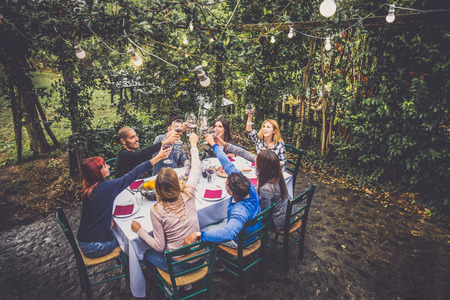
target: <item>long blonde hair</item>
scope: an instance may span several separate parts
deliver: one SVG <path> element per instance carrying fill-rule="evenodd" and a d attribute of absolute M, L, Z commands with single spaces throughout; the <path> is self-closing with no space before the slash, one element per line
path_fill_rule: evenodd
<path fill-rule="evenodd" d="M 185 185 L 181 187 L 179 181 L 177 173 L 171 168 L 167 167 L 160 170 L 156 178 L 155 184 L 155 188 L 157 199 L 157 203 L 165 207 L 169 203 L 173 203 L 180 199 L 181 193 L 185 194 L 190 197 L 194 196 L 194 187 Z M 155 208 L 157 210 L 156 205 Z"/>
<path fill-rule="evenodd" d="M 275 132 L 273 136 L 273 138 L 274 142 L 278 143 L 283 141 L 281 135 L 281 134 L 277 121 L 273 119 L 268 119 L 264 121 L 258 134 L 258 138 L 261 140 L 265 139 L 264 138 L 262 130 L 265 124 L 268 122 L 273 126 Z"/>

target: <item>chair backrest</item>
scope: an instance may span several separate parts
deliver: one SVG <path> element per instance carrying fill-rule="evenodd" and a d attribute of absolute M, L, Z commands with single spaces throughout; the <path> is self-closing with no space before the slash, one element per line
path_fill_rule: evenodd
<path fill-rule="evenodd" d="M 69 222 L 62 208 L 57 206 L 56 216 L 57 220 L 66 236 L 73 251 L 75 258 L 77 266 L 81 284 L 82 289 L 85 291 L 90 288 L 90 284 L 89 279 L 85 265 L 76 241 L 74 236 Z"/>
<path fill-rule="evenodd" d="M 301 159 L 303 155 L 303 150 L 299 149 L 298 148 L 294 146 L 289 144 L 285 144 L 286 152 L 292 154 L 294 159 L 287 158 L 286 169 L 293 173 L 293 181 L 295 186 L 296 179 L 298 172 L 300 164 Z"/>
<path fill-rule="evenodd" d="M 114 175 L 116 170 L 116 158 L 113 158 L 109 159 L 105 161 L 110 167 L 110 175 Z"/>
<path fill-rule="evenodd" d="M 190 274 L 204 268 L 207 268 L 207 276 L 211 276 L 214 268 L 214 264 L 216 257 L 218 246 L 217 244 L 203 241 L 201 241 L 182 247 L 172 251 L 165 251 L 165 255 L 168 266 L 169 272 L 171 278 L 172 286 L 176 286 L 176 278 Z M 182 272 L 175 273 L 173 268 L 177 265 L 195 261 L 196 260 L 205 258 L 205 263 L 191 268 Z M 180 260 L 173 260 L 172 257 L 176 257 Z M 181 256 L 183 257 L 182 259 L 178 258 Z"/>
<path fill-rule="evenodd" d="M 238 235 L 238 253 L 241 254 L 243 249 L 260 240 L 263 239 L 263 242 L 265 242 L 269 230 L 269 226 L 271 222 L 274 205 L 271 205 L 270 207 L 260 213 L 254 218 L 246 222 L 241 230 Z M 250 232 L 246 232 L 245 228 L 246 229 L 260 223 L 260 227 Z"/>
<path fill-rule="evenodd" d="M 285 224 L 284 229 L 287 233 L 291 225 L 301 219 L 302 221 L 302 227 L 301 231 L 302 237 L 305 231 L 308 215 L 313 196 L 315 191 L 316 185 L 313 184 L 310 188 L 293 199 L 288 201 L 288 207 L 287 205 Z"/>

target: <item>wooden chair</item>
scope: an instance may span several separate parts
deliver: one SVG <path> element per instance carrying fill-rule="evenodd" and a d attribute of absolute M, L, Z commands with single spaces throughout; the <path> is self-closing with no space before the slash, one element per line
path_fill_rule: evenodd
<path fill-rule="evenodd" d="M 238 248 L 231 248 L 223 245 L 219 245 L 218 257 L 222 260 L 225 266 L 225 270 L 238 277 L 238 283 L 244 290 L 244 272 L 259 262 L 259 273 L 262 279 L 264 278 L 264 254 L 270 225 L 274 206 L 273 205 L 268 208 L 259 214 L 253 219 L 246 222 L 243 228 L 238 235 Z M 262 225 L 259 228 L 247 234 L 243 230 L 259 223 Z"/>
<path fill-rule="evenodd" d="M 107 160 L 104 162 L 110 166 L 110 176 L 113 176 L 115 174 L 116 168 L 116 158 L 112 158 Z"/>
<path fill-rule="evenodd" d="M 289 144 L 285 144 L 286 152 L 291 154 L 293 159 L 291 159 L 287 158 L 286 165 L 286 169 L 292 173 L 293 175 L 293 191 L 295 191 L 295 187 L 298 171 L 300 166 L 300 162 L 303 155 L 303 150 L 299 149 L 298 148 L 294 146 Z"/>
<path fill-rule="evenodd" d="M 192 297 L 205 292 L 205 299 L 211 299 L 211 295 L 212 277 L 217 250 L 217 245 L 210 243 L 200 241 L 172 251 L 165 251 L 165 255 L 169 271 L 168 273 L 156 267 L 156 291 L 162 290 L 165 295 L 171 299 L 184 299 Z M 180 298 L 179 287 L 186 285 L 195 283 L 201 281 L 202 283 L 202 289 L 198 290 L 192 289 L 192 294 L 184 297 Z M 205 259 L 204 263 L 198 266 L 193 267 L 185 271 L 177 273 L 173 272 L 176 265 L 195 261 L 200 259 Z M 179 257 L 183 256 L 182 260 L 173 260 L 174 257 Z"/>
<path fill-rule="evenodd" d="M 70 225 L 62 208 L 57 206 L 56 217 L 62 229 L 66 236 L 73 251 L 77 265 L 81 288 L 86 294 L 87 299 L 92 299 L 92 294 L 91 287 L 100 284 L 108 282 L 112 280 L 123 278 L 129 278 L 128 260 L 126 255 L 121 250 L 119 247 L 115 248 L 112 252 L 104 256 L 97 258 L 88 258 L 81 252 L 75 239 Z M 90 277 L 109 272 L 122 267 L 122 274 L 116 275 L 112 277 L 98 281 L 92 284 L 90 282 Z M 111 267 L 107 264 L 106 268 L 99 271 L 97 270 L 88 274 L 88 270 L 93 267 L 106 263 L 114 260 L 118 265 Z"/>
<path fill-rule="evenodd" d="M 299 241 L 299 259 L 302 260 L 304 253 L 304 243 L 308 216 L 310 207 L 316 186 L 313 184 L 310 188 L 293 199 L 288 201 L 288 205 L 286 211 L 286 216 L 284 228 L 283 230 L 270 229 L 275 234 L 275 238 L 270 238 L 270 242 L 268 246 L 270 248 L 283 253 L 283 262 L 285 270 L 289 270 L 289 248 Z M 283 241 L 281 242 L 277 239 L 281 236 L 283 237 Z M 292 238 L 290 243 L 290 238 Z"/>

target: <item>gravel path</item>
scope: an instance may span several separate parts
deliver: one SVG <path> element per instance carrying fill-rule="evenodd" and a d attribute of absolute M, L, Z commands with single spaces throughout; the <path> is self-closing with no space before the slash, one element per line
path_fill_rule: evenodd
<path fill-rule="evenodd" d="M 393 207 L 384 207 L 362 193 L 343 189 L 337 184 L 318 183 L 314 177 L 300 171 L 295 193 L 305 190 L 312 183 L 318 184 L 309 217 L 304 262 L 297 261 L 297 248 L 291 249 L 291 269 L 287 274 L 281 270 L 281 258 L 269 250 L 267 254 L 267 271 L 264 284 L 259 283 L 256 270 L 250 272 L 246 282 L 246 293 L 237 289 L 235 279 L 224 273 L 215 273 L 213 295 L 215 299 L 410 299 L 447 299 L 450 294 L 450 229 L 448 223 L 424 219 L 419 215 L 408 213 Z M 76 266 L 70 247 L 53 213 L 44 218 L 31 224 L 0 232 L 0 299 L 82 299 Z M 120 280 L 92 288 L 96 299 L 133 299 L 126 281 Z M 66 212 L 75 233 L 78 227 L 80 212 L 78 208 L 68 208 Z M 151 284 L 147 284 L 148 298 L 153 295 Z"/>

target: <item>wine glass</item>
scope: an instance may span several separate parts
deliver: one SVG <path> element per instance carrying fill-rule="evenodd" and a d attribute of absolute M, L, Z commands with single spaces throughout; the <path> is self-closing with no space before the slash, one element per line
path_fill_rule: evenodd
<path fill-rule="evenodd" d="M 187 113 L 186 116 L 186 121 L 188 128 L 193 129 L 195 129 L 197 127 L 196 120 L 196 116 L 192 113 Z"/>
<path fill-rule="evenodd" d="M 199 112 L 199 120 L 200 128 L 199 126 L 200 131 L 205 132 L 208 130 L 208 123 L 207 110 L 205 109 L 200 109 Z"/>
<path fill-rule="evenodd" d="M 168 149 L 172 149 L 174 146 L 174 144 L 170 142 L 168 143 L 163 146 L 163 150 Z M 174 162 L 170 159 L 168 158 L 163 161 L 166 164 L 170 164 Z"/>
<path fill-rule="evenodd" d="M 249 115 L 253 115 L 254 111 L 255 111 L 255 107 L 254 103 L 250 102 L 248 103 L 247 104 L 245 109 L 245 113 Z"/>
<path fill-rule="evenodd" d="M 182 131 L 183 122 L 181 121 L 182 122 L 177 122 L 173 123 L 173 130 L 174 130 L 179 133 L 182 133 L 183 129 Z M 180 145 L 184 144 L 182 143 L 181 138 L 177 140 L 174 144 L 176 145 Z"/>

